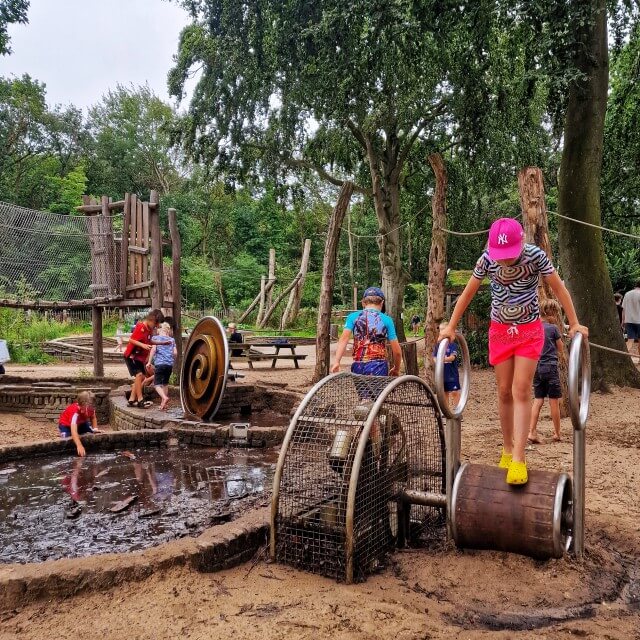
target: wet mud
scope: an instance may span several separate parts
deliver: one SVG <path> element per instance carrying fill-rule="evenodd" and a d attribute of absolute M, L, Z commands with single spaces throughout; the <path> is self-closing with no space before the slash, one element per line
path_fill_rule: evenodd
<path fill-rule="evenodd" d="M 0 465 L 0 563 L 31 562 L 104 553 L 140 550 L 176 538 L 199 535 L 207 526 L 230 520 L 242 512 L 268 502 L 277 455 L 276 449 L 169 448 L 124 451 L 112 453 L 91 454 L 84 458 L 54 456 Z"/>

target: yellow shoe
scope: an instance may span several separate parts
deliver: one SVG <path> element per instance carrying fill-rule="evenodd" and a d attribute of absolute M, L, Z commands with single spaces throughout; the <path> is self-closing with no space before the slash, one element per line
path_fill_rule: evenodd
<path fill-rule="evenodd" d="M 508 469 L 511 463 L 512 459 L 512 454 L 510 453 L 506 453 L 503 448 L 502 452 L 498 467 L 504 469 Z"/>
<path fill-rule="evenodd" d="M 517 462 L 512 460 L 508 468 L 508 472 L 506 478 L 506 483 L 513 485 L 523 485 L 527 483 L 528 477 L 526 462 Z"/>

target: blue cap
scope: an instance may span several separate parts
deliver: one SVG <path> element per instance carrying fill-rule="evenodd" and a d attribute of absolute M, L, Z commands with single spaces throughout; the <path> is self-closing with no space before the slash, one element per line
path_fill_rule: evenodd
<path fill-rule="evenodd" d="M 382 289 L 381 289 L 377 287 L 370 287 L 365 290 L 363 295 L 363 299 L 369 297 L 379 297 L 383 299 L 385 299 L 384 293 L 383 293 Z"/>

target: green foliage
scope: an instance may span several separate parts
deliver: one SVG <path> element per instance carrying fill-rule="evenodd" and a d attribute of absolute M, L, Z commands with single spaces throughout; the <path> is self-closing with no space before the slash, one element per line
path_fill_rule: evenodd
<path fill-rule="evenodd" d="M 9 39 L 7 27 L 10 24 L 21 23 L 23 24 L 27 22 L 27 12 L 30 4 L 30 0 L 0 0 L 0 55 L 6 55 L 12 53 L 9 44 Z"/>
<path fill-rule="evenodd" d="M 607 252 L 606 256 L 609 273 L 614 291 L 625 292 L 633 288 L 640 279 L 640 246 L 629 246 L 625 247 L 620 243 Z M 640 233 L 640 227 L 636 230 Z"/>

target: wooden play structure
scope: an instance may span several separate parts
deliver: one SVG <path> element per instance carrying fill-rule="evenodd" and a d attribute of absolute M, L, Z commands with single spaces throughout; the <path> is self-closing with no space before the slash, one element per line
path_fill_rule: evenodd
<path fill-rule="evenodd" d="M 159 308 L 176 321 L 176 341 L 180 344 L 181 328 L 181 308 L 180 271 L 181 245 L 175 209 L 168 210 L 172 264 L 163 264 L 163 240 L 159 217 L 159 199 L 157 191 L 151 191 L 149 201 L 143 201 L 134 194 L 126 194 L 123 200 L 114 201 L 103 195 L 100 202 L 83 195 L 83 205 L 76 208 L 83 216 L 65 215 L 33 211 L 3 203 L 3 216 L 0 225 L 12 230 L 1 250 L 0 284 L 4 285 L 0 297 L 0 306 L 54 311 L 92 308 L 94 376 L 104 376 L 102 324 L 103 309 L 112 308 Z M 60 285 L 66 274 L 72 282 L 68 287 Z M 13 284 L 18 281 L 24 283 L 20 289 Z M 53 274 L 47 278 L 42 275 L 47 273 Z"/>

